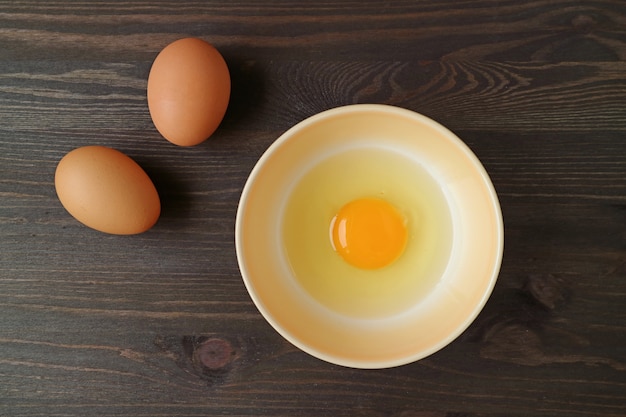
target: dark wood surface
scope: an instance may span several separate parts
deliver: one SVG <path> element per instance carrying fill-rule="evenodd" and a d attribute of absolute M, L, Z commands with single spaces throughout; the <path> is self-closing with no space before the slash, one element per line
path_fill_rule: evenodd
<path fill-rule="evenodd" d="M 569 0 L 325 1 L 92 1 L 0 1 L 0 416 L 362 416 L 366 417 L 625 416 L 626 408 L 626 3 L 622 0 Z M 500 196 L 506 230 L 504 261 L 497 286 L 482 314 L 461 337 L 434 355 L 413 364 L 387 370 L 355 370 L 327 364 L 292 347 L 265 322 L 247 295 L 236 263 L 233 226 L 238 199 L 247 175 L 263 151 L 288 127 L 321 110 L 352 103 L 386 103 L 408 108 L 432 117 L 458 134 L 482 160 Z M 161 139 L 151 123 L 144 94 L 151 61 L 167 43 L 185 36 L 199 36 L 221 49 L 232 72 L 233 94 L 227 117 L 214 137 L 196 148 L 178 148 Z M 52 182 L 57 161 L 70 149 L 89 144 L 111 145 L 133 157 L 153 178 L 164 204 L 160 222 L 145 234 L 128 237 L 104 235 L 81 226 L 59 205 Z"/>

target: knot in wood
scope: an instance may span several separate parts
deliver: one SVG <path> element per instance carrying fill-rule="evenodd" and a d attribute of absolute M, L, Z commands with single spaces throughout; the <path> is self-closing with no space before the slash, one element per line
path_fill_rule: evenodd
<path fill-rule="evenodd" d="M 554 309 L 566 300 L 567 289 L 564 281 L 550 274 L 530 274 L 526 284 L 526 289 L 531 296 L 538 302 L 546 308 L 550 310 Z"/>
<path fill-rule="evenodd" d="M 587 32 L 597 25 L 597 20 L 593 16 L 586 14 L 577 14 L 571 21 L 572 26 L 576 29 L 583 32 Z"/>
<path fill-rule="evenodd" d="M 215 338 L 211 338 L 204 341 L 196 346 L 193 354 L 195 361 L 208 370 L 216 370 L 221 369 L 228 365 L 231 362 L 235 355 L 232 345 L 227 340 Z"/>

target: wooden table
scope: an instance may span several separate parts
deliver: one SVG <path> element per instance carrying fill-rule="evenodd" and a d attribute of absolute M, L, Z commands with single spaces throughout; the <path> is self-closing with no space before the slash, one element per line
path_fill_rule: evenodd
<path fill-rule="evenodd" d="M 0 1 L 0 416 L 200 416 L 221 415 L 411 417 L 542 416 L 625 416 L 626 404 L 626 3 L 620 0 L 295 1 L 22 1 Z M 415 110 L 444 124 L 465 141 L 483 162 L 499 194 L 506 226 L 505 253 L 499 281 L 484 311 L 466 332 L 446 348 L 416 363 L 387 370 L 355 370 L 328 364 L 299 351 L 276 333 L 259 314 L 244 288 L 236 260 L 233 229 L 238 200 L 247 176 L 262 152 L 286 129 L 319 111 L 351 103 L 386 103 Z M 146 104 L 146 82 L 153 58 L 169 42 L 190 35 L 212 42 L 224 55 L 232 72 L 233 92 L 228 114 L 214 138 L 194 148 L 178 148 L 162 139 L 152 125 Z M 159 224 L 145 234 L 127 237 L 106 235 L 81 226 L 61 207 L 52 184 L 56 163 L 69 150 L 92 143 L 114 147 L 134 158 L 153 178 L 164 204 Z"/>

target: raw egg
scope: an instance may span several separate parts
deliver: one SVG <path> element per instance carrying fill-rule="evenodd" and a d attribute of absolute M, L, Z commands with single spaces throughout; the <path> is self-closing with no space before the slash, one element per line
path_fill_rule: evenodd
<path fill-rule="evenodd" d="M 55 173 L 55 185 L 58 198 L 66 210 L 80 222 L 89 227 L 105 233 L 125 235 L 141 233 L 151 228 L 158 220 L 160 213 L 160 200 L 156 188 L 146 173 L 134 160 L 117 150 L 101 146 L 87 146 L 75 149 L 67 154 L 60 160 Z"/>
<path fill-rule="evenodd" d="M 400 313 L 415 305 L 432 290 L 444 272 L 452 249 L 452 223 L 450 209 L 441 187 L 429 172 L 418 163 L 398 151 L 381 147 L 372 146 L 343 150 L 331 155 L 314 164 L 294 181 L 284 205 L 281 227 L 282 245 L 285 259 L 301 288 L 320 304 L 345 316 L 364 318 L 385 318 Z"/>
<path fill-rule="evenodd" d="M 169 141 L 180 146 L 192 146 L 201 143 L 214 133 L 225 115 L 230 98 L 231 82 L 227 64 L 217 49 L 205 41 L 195 38 L 184 38 L 169 44 L 156 57 L 149 74 L 147 88 L 147 98 L 150 115 L 157 130 Z"/>

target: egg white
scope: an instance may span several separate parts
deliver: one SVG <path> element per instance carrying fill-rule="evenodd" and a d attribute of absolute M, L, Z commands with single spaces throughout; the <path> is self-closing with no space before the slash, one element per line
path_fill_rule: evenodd
<path fill-rule="evenodd" d="M 444 271 L 451 252 L 452 242 L 452 221 L 446 198 L 442 188 L 419 162 L 395 150 L 378 146 L 368 146 L 341 150 L 320 160 L 294 181 L 283 208 L 281 230 L 283 253 L 297 282 L 316 302 L 341 315 L 359 318 L 385 318 L 401 313 L 417 303 L 431 291 Z M 404 252 L 395 262 L 382 268 L 373 270 L 360 269 L 349 264 L 334 251 L 329 236 L 329 230 L 332 219 L 344 204 L 361 197 L 379 197 L 394 205 L 407 220 L 408 239 Z"/>

